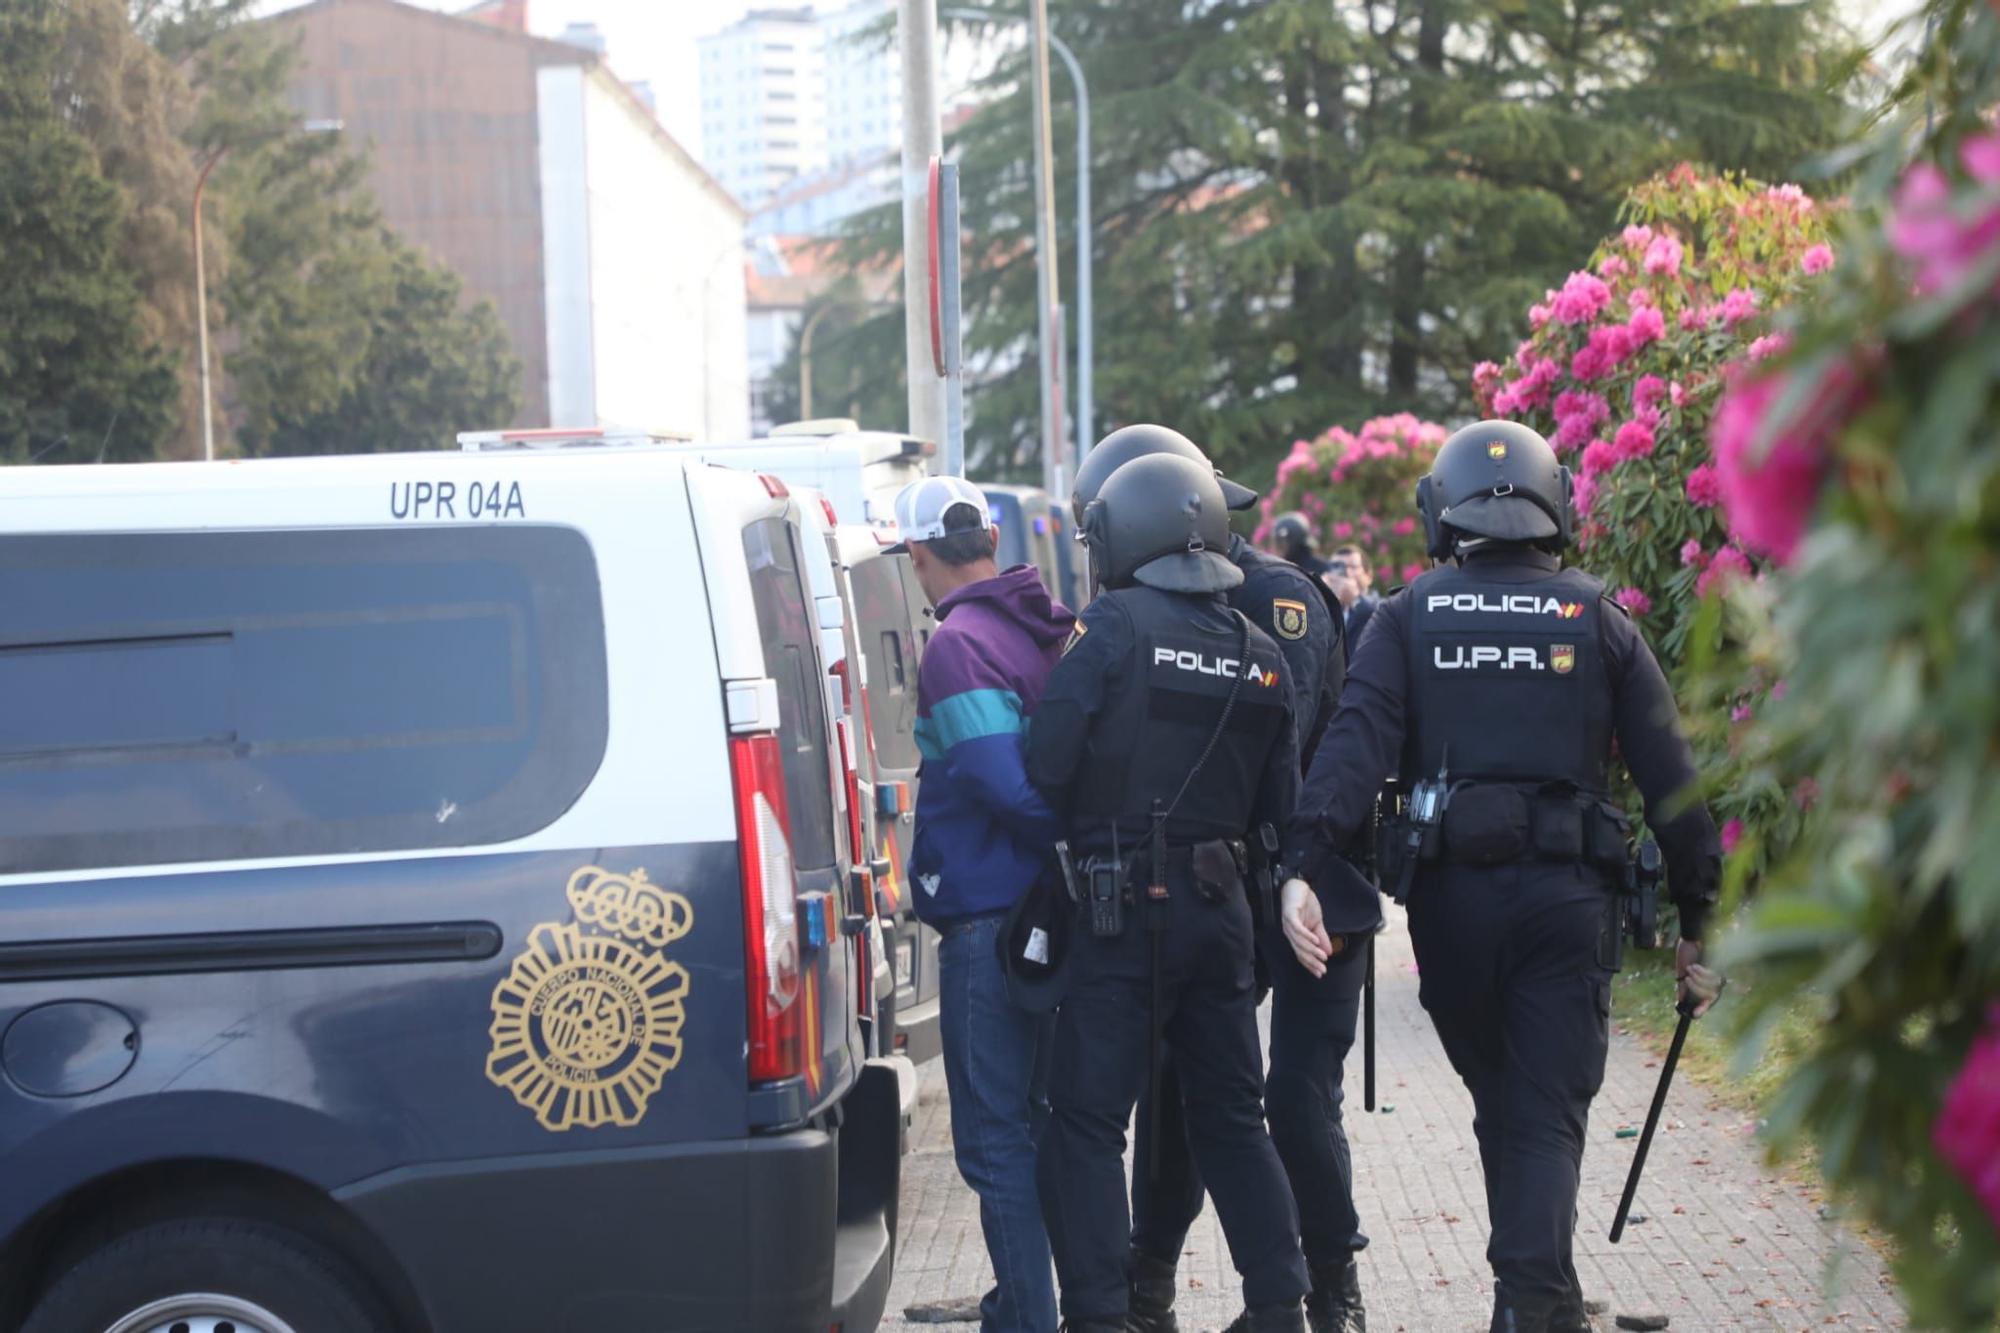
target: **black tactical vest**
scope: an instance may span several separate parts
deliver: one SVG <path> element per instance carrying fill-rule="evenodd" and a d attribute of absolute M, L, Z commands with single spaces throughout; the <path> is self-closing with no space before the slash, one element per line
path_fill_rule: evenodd
<path fill-rule="evenodd" d="M 1210 740 L 1236 677 L 1243 678 L 1227 726 L 1168 822 L 1167 835 L 1173 843 L 1245 836 L 1268 755 L 1288 721 L 1280 652 L 1268 637 L 1245 621 L 1217 598 L 1190 597 L 1139 586 L 1101 593 L 1128 612 L 1134 631 L 1132 656 L 1119 672 L 1093 724 L 1077 785 L 1077 821 L 1097 834 L 1115 825 L 1121 846 L 1135 848 L 1148 833 L 1154 802 L 1171 803 Z"/>
<path fill-rule="evenodd" d="M 1481 577 L 1477 564 L 1470 568 L 1441 568 L 1423 574 L 1408 587 L 1410 618 L 1406 739 L 1401 772 L 1405 784 L 1437 775 L 1441 762 L 1448 762 L 1450 778 L 1532 783 L 1566 781 L 1587 792 L 1604 793 L 1612 739 L 1613 704 L 1610 682 L 1600 646 L 1603 584 L 1581 571 L 1565 570 L 1529 582 L 1503 582 Z"/>

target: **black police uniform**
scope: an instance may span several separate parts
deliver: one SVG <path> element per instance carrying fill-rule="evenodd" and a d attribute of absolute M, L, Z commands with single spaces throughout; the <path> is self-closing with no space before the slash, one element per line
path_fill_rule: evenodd
<path fill-rule="evenodd" d="M 1257 823 L 1287 819 L 1297 793 L 1297 749 L 1279 648 L 1214 595 L 1177 594 L 1135 586 L 1101 592 L 1083 612 L 1076 637 L 1048 680 L 1026 748 L 1028 772 L 1066 823 L 1073 858 L 1086 867 L 1119 857 L 1130 898 L 1122 934 L 1101 938 L 1080 921 L 1072 940 L 1069 987 L 1057 1024 L 1050 1083 L 1051 1114 L 1038 1158 L 1038 1178 L 1068 1319 L 1121 1321 L 1127 1309 L 1126 1248 L 1130 1228 L 1122 1157 L 1127 1123 L 1146 1081 L 1155 986 L 1165 1040 L 1185 1074 L 1187 1140 L 1210 1187 L 1251 1307 L 1295 1303 L 1308 1290 L 1291 1193 L 1262 1117 L 1263 1072 L 1256 1027 L 1251 909 L 1240 871 L 1244 837 Z M 1169 802 L 1200 763 L 1165 826 L 1167 901 L 1149 903 L 1151 811 Z M 1234 671 L 1245 673 L 1225 729 L 1216 734 Z"/>
<path fill-rule="evenodd" d="M 1717 886 L 1721 851 L 1712 818 L 1699 802 L 1668 816 L 1697 776 L 1667 682 L 1643 638 L 1595 580 L 1524 544 L 1473 545 L 1460 567 L 1431 570 L 1381 606 L 1349 674 L 1341 705 L 1312 763 L 1286 856 L 1307 878 L 1363 825 L 1383 778 L 1396 771 L 1407 785 L 1448 767 L 1453 793 L 1444 818 L 1439 859 L 1417 866 L 1408 917 L 1421 973 L 1420 995 L 1453 1065 L 1472 1093 L 1492 1227 L 1488 1255 L 1503 1292 L 1531 1307 L 1571 1313 L 1561 1327 L 1584 1327 L 1571 1246 L 1588 1107 L 1602 1080 L 1620 919 L 1614 888 L 1625 859 L 1624 832 L 1604 799 L 1613 740 L 1645 799 L 1648 817 L 1665 855 L 1686 938 L 1698 939 Z"/>
<path fill-rule="evenodd" d="M 1339 1264 L 1367 1244 L 1352 1199 L 1352 1165 L 1341 1116 L 1343 1063 L 1354 1042 L 1365 969 L 1365 950 L 1337 954 L 1324 978 L 1312 978 L 1281 943 L 1274 941 L 1265 959 L 1274 995 L 1266 1105 L 1270 1134 L 1285 1166 L 1299 1213 L 1304 1254 L 1312 1268 Z M 1307 761 L 1333 713 L 1345 677 L 1347 656 L 1341 608 L 1327 589 L 1294 564 L 1236 537 L 1229 558 L 1245 573 L 1244 583 L 1227 595 L 1232 606 L 1270 636 L 1284 654 L 1301 757 Z M 1151 1097 L 1142 1099 L 1137 1126 L 1132 1192 L 1133 1248 L 1171 1267 L 1202 1207 L 1203 1185 L 1186 1143 L 1177 1069 L 1170 1056 L 1161 1070 L 1158 1169 L 1154 1171 Z"/>

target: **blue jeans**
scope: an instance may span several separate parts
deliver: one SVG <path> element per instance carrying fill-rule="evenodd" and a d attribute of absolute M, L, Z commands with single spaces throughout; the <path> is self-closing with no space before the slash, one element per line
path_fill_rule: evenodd
<path fill-rule="evenodd" d="M 991 914 L 944 926 L 940 949 L 940 1026 L 956 1163 L 963 1178 L 979 1197 L 982 1228 L 996 1283 L 981 1301 L 981 1333 L 1052 1333 L 1058 1325 L 1051 1253 L 1036 1188 L 1036 1145 L 1047 1116 L 1045 1067 L 1049 1020 L 1018 1008 L 1007 999 L 996 942 L 1005 917 Z"/>

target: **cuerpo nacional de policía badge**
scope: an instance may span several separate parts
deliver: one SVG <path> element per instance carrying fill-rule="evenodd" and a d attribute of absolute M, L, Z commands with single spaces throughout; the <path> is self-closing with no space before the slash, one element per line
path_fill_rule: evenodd
<path fill-rule="evenodd" d="M 574 918 L 568 923 L 540 923 L 492 996 L 491 1050 L 485 1068 L 488 1080 L 508 1090 L 548 1130 L 638 1124 L 665 1076 L 680 1061 L 689 979 L 686 968 L 665 958 L 665 948 L 692 929 L 694 909 L 686 897 L 649 883 L 643 868 L 622 876 L 588 865 L 571 876 L 566 892 Z"/>

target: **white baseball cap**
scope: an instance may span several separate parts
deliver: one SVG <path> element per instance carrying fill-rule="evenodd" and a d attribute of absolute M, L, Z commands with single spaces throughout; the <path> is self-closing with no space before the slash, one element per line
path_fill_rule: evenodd
<path fill-rule="evenodd" d="M 940 475 L 926 477 L 907 486 L 898 495 L 895 502 L 898 541 L 886 551 L 896 553 L 907 551 L 910 543 L 936 540 L 952 534 L 991 529 L 992 521 L 987 499 L 979 488 L 962 477 Z"/>

